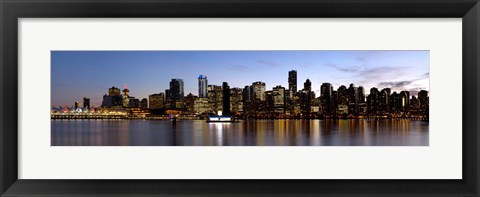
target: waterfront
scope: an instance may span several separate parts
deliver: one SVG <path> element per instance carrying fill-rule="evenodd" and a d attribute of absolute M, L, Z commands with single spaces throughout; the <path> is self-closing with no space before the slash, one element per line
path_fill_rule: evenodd
<path fill-rule="evenodd" d="M 181 120 L 174 125 L 168 120 L 51 120 L 51 146 L 57 146 L 429 146 L 429 123 L 425 121 L 409 120 L 395 120 L 391 119 L 377 120 L 352 119 L 346 120 L 316 120 L 247 120 L 236 123 L 207 123 L 202 120 Z"/>

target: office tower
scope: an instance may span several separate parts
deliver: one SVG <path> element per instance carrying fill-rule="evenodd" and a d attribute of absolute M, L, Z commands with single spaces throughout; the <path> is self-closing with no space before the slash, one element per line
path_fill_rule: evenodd
<path fill-rule="evenodd" d="M 81 103 L 79 102 L 75 102 L 74 105 L 74 110 L 76 110 L 80 108 L 81 108 Z"/>
<path fill-rule="evenodd" d="M 429 109 L 429 100 L 428 91 L 424 90 L 421 90 L 418 94 L 419 106 L 422 113 L 428 113 Z"/>
<path fill-rule="evenodd" d="M 170 108 L 176 109 L 181 108 L 183 108 L 184 88 L 184 83 L 182 79 L 172 79 L 170 83 L 169 95 L 171 103 L 170 106 Z"/>
<path fill-rule="evenodd" d="M 108 94 L 106 94 L 103 96 L 102 105 L 100 106 L 109 108 L 112 107 L 118 107 L 122 106 L 122 96 L 120 93 L 120 89 L 113 86 L 112 87 L 108 89 Z"/>
<path fill-rule="evenodd" d="M 204 75 L 199 75 L 198 80 L 198 97 L 201 98 L 207 98 L 208 94 L 208 89 L 207 91 L 208 85 L 208 81 L 206 76 Z"/>
<path fill-rule="evenodd" d="M 170 83 L 170 97 L 172 101 L 178 100 L 182 100 L 184 96 L 184 83 L 182 79 L 172 79 Z"/>
<path fill-rule="evenodd" d="M 348 103 L 349 101 L 348 108 L 349 114 L 356 115 L 358 114 L 358 95 L 357 86 L 356 88 L 352 82 L 347 90 L 348 96 Z"/>
<path fill-rule="evenodd" d="M 266 84 L 263 82 L 258 81 L 253 83 L 252 82 L 252 87 L 254 98 L 257 101 L 265 101 L 266 99 L 265 93 L 266 91 Z"/>
<path fill-rule="evenodd" d="M 370 93 L 367 98 L 367 111 L 369 115 L 379 115 L 379 99 L 380 93 L 377 88 L 373 87 L 370 89 Z"/>
<path fill-rule="evenodd" d="M 197 96 L 196 96 L 191 93 L 189 93 L 184 99 L 185 107 L 189 113 L 193 114 L 194 112 L 194 108 L 195 100 L 199 97 Z"/>
<path fill-rule="evenodd" d="M 399 93 L 401 105 L 401 110 L 405 113 L 407 113 L 409 108 L 410 102 L 410 95 L 409 91 L 402 91 Z"/>
<path fill-rule="evenodd" d="M 126 108 L 127 107 L 129 107 L 129 92 L 127 84 L 124 85 L 124 86 L 122 98 L 122 106 Z"/>
<path fill-rule="evenodd" d="M 390 90 L 389 88 L 385 88 L 381 90 L 379 96 L 379 103 L 378 101 L 379 107 L 379 111 L 383 114 L 389 113 L 390 109 L 389 103 L 390 99 Z"/>
<path fill-rule="evenodd" d="M 295 70 L 291 70 L 290 72 L 289 70 L 288 77 L 288 83 L 289 87 L 288 87 L 292 94 L 295 95 L 297 91 L 297 71 Z"/>
<path fill-rule="evenodd" d="M 143 98 L 140 102 L 140 108 L 148 108 L 148 102 L 147 98 Z"/>
<path fill-rule="evenodd" d="M 133 97 L 130 97 L 129 99 L 129 103 L 128 107 L 132 108 L 136 108 L 140 107 L 140 100 Z"/>
<path fill-rule="evenodd" d="M 389 102 L 390 106 L 390 112 L 396 114 L 394 113 L 398 113 L 400 111 L 401 107 L 400 103 L 401 103 L 399 98 L 399 94 L 398 94 L 395 92 L 393 92 L 390 96 Z"/>
<path fill-rule="evenodd" d="M 365 91 L 363 87 L 364 86 L 359 86 L 357 89 L 358 99 L 358 103 L 364 103 L 366 98 L 365 97 Z"/>
<path fill-rule="evenodd" d="M 251 92 L 251 87 L 247 85 L 247 87 L 246 85 L 243 89 L 243 98 L 242 100 L 244 103 L 249 102 L 250 102 L 252 93 Z"/>
<path fill-rule="evenodd" d="M 149 108 L 152 109 L 161 109 L 165 108 L 165 94 L 163 93 L 158 93 L 160 94 L 155 94 L 149 95 L 149 100 L 148 98 L 149 104 Z"/>
<path fill-rule="evenodd" d="M 243 101 L 242 103 L 243 97 L 243 89 L 241 88 L 231 88 L 230 91 L 230 105 L 231 113 L 233 114 L 237 114 L 241 112 L 243 112 Z"/>
<path fill-rule="evenodd" d="M 311 82 L 308 78 L 304 84 L 304 90 L 308 91 L 312 91 L 311 84 Z"/>
<path fill-rule="evenodd" d="M 83 97 L 83 108 L 85 109 L 89 109 L 90 107 L 90 99 L 86 97 Z"/>
<path fill-rule="evenodd" d="M 214 113 L 218 113 L 218 111 L 223 111 L 223 95 L 222 86 L 212 85 L 208 85 L 208 99 L 210 107 L 210 108 Z"/>
<path fill-rule="evenodd" d="M 116 87 L 112 86 L 113 87 L 109 88 L 108 92 L 108 96 L 120 96 L 120 89 Z"/>
<path fill-rule="evenodd" d="M 285 113 L 285 101 L 286 99 L 285 88 L 281 86 L 276 86 L 275 88 L 274 86 L 272 93 L 273 98 L 273 102 L 274 112 L 277 113 Z"/>
<path fill-rule="evenodd" d="M 333 106 L 332 97 L 333 88 L 330 83 L 323 83 L 320 87 L 320 104 L 322 108 L 323 113 L 326 114 L 331 114 L 333 110 Z"/>
<path fill-rule="evenodd" d="M 231 115 L 230 104 L 230 88 L 227 82 L 223 82 L 222 86 L 223 92 L 223 110 L 222 114 L 225 115 Z"/>

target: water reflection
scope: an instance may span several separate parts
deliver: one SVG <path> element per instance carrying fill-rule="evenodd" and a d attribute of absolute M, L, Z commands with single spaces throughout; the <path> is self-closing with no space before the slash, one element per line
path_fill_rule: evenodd
<path fill-rule="evenodd" d="M 51 120 L 52 127 L 51 140 L 53 146 L 366 146 L 425 146 L 429 145 L 428 122 L 405 120 L 267 120 L 245 121 L 237 123 L 207 123 L 200 121 L 182 120 L 173 125 L 170 121 L 118 120 Z"/>

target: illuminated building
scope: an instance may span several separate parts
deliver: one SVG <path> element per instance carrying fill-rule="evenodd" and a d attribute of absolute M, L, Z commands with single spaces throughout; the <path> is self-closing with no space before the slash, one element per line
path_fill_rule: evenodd
<path fill-rule="evenodd" d="M 222 114 L 227 116 L 231 115 L 230 104 L 230 88 L 227 82 L 223 82 L 222 86 L 223 92 L 223 110 Z"/>
<path fill-rule="evenodd" d="M 266 99 L 266 94 L 265 96 L 266 88 L 266 84 L 264 82 L 258 81 L 251 84 L 253 85 L 251 86 L 253 91 L 254 99 L 258 101 L 265 101 Z"/>
<path fill-rule="evenodd" d="M 390 90 L 389 88 L 385 88 L 380 91 L 378 105 L 379 105 L 379 109 L 382 114 L 386 114 L 390 112 L 390 102 L 389 104 L 390 98 Z"/>
<path fill-rule="evenodd" d="M 222 88 L 221 86 L 213 85 L 208 85 L 208 97 L 210 108 L 214 113 L 217 113 L 219 111 L 223 111 L 223 93 Z"/>
<path fill-rule="evenodd" d="M 332 96 L 333 88 L 331 84 L 329 83 L 323 83 L 320 87 L 320 104 L 324 115 L 325 114 L 332 114 L 332 113 L 334 110 Z"/>
<path fill-rule="evenodd" d="M 170 83 L 169 95 L 170 101 L 170 108 L 176 109 L 181 108 L 183 108 L 184 88 L 184 83 L 182 79 L 177 79 L 179 78 L 175 79 L 172 79 Z"/>
<path fill-rule="evenodd" d="M 206 114 L 214 111 L 210 109 L 209 99 L 207 98 L 196 98 L 194 102 L 194 112 L 197 114 Z"/>
<path fill-rule="evenodd" d="M 377 88 L 373 87 L 370 89 L 370 93 L 367 98 L 367 102 L 368 108 L 367 110 L 368 114 L 373 115 L 379 115 L 379 99 L 380 93 Z"/>
<path fill-rule="evenodd" d="M 311 91 L 312 91 L 312 86 L 311 81 L 307 78 L 306 82 L 304 84 L 304 89 L 302 90 Z"/>
<path fill-rule="evenodd" d="M 148 108 L 148 102 L 147 98 L 143 98 L 140 102 L 140 108 Z"/>
<path fill-rule="evenodd" d="M 407 113 L 409 108 L 410 102 L 410 96 L 408 91 L 401 91 L 399 95 L 400 97 L 401 106 L 401 110 L 405 113 Z"/>
<path fill-rule="evenodd" d="M 421 90 L 418 94 L 419 106 L 422 113 L 427 114 L 429 111 L 429 100 L 428 91 L 424 90 Z"/>
<path fill-rule="evenodd" d="M 160 94 L 155 94 L 149 95 L 149 109 L 163 109 L 165 108 L 164 97 L 165 99 L 165 94 L 163 93 L 158 93 Z"/>
<path fill-rule="evenodd" d="M 108 94 L 106 94 L 103 96 L 102 105 L 100 106 L 109 108 L 116 107 L 120 107 L 123 105 L 122 100 L 122 96 L 120 93 L 120 89 L 113 86 L 112 87 L 108 89 Z"/>
<path fill-rule="evenodd" d="M 273 88 L 272 94 L 273 98 L 273 102 L 274 112 L 277 113 L 281 113 L 281 114 L 285 113 L 285 96 L 286 98 L 285 92 L 285 88 L 281 86 L 277 86 Z"/>
<path fill-rule="evenodd" d="M 125 108 L 129 107 L 129 92 L 127 84 L 124 85 L 124 86 L 122 98 L 122 106 Z"/>
<path fill-rule="evenodd" d="M 129 97 L 129 103 L 128 107 L 131 108 L 139 108 L 140 106 L 140 100 L 133 97 Z"/>
<path fill-rule="evenodd" d="M 231 88 L 230 91 L 230 107 L 232 114 L 237 114 L 243 112 L 243 101 L 242 103 L 243 97 L 243 89 L 241 88 Z"/>
<path fill-rule="evenodd" d="M 116 87 L 112 86 L 113 87 L 109 88 L 108 92 L 108 96 L 120 96 L 121 92 L 120 94 L 120 89 Z"/>
<path fill-rule="evenodd" d="M 83 108 L 88 109 L 90 108 L 90 99 L 86 97 L 83 97 Z"/>
<path fill-rule="evenodd" d="M 290 91 L 292 94 L 296 94 L 297 90 L 297 71 L 295 70 L 291 70 L 290 72 L 289 70 L 288 77 L 288 83 L 289 87 L 288 87 Z M 292 95 L 289 96 L 292 97 Z"/>
<path fill-rule="evenodd" d="M 194 111 L 194 107 L 195 101 L 198 97 L 194 95 L 191 93 L 189 93 L 184 99 L 185 106 L 187 110 L 187 112 L 191 113 L 191 114 L 195 113 Z"/>
<path fill-rule="evenodd" d="M 128 117 L 133 118 L 142 118 L 149 117 L 151 114 L 150 110 L 146 109 L 144 109 L 137 107 L 127 108 L 127 113 Z M 136 100 L 138 100 L 137 98 Z"/>
<path fill-rule="evenodd" d="M 81 108 L 81 103 L 79 102 L 75 102 L 74 104 L 74 108 L 75 112 L 77 109 Z"/>
<path fill-rule="evenodd" d="M 207 89 L 208 85 L 208 81 L 206 76 L 204 75 L 199 75 L 198 80 L 198 96 L 201 98 L 207 98 L 208 96 L 208 91 Z"/>
<path fill-rule="evenodd" d="M 356 115 L 358 114 L 358 93 L 357 89 L 352 82 L 347 90 L 348 96 L 348 108 L 349 114 Z"/>

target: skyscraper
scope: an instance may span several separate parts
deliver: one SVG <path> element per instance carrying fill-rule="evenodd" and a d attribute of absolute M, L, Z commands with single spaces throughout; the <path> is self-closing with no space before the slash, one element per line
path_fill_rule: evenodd
<path fill-rule="evenodd" d="M 198 97 L 201 98 L 207 98 L 208 96 L 208 91 L 207 89 L 208 85 L 208 81 L 206 76 L 204 75 L 199 75 L 198 80 Z"/>
<path fill-rule="evenodd" d="M 311 82 L 308 78 L 304 84 L 304 90 L 309 91 L 313 90 L 312 89 L 311 86 Z"/>
<path fill-rule="evenodd" d="M 124 85 L 124 86 L 122 98 L 122 103 L 123 107 L 127 108 L 128 106 L 129 108 L 129 90 L 127 84 Z"/>
<path fill-rule="evenodd" d="M 182 79 L 172 79 L 170 83 L 170 87 L 169 91 L 171 103 L 170 106 L 172 108 L 183 108 L 182 102 L 184 97 L 184 83 Z"/>
<path fill-rule="evenodd" d="M 227 82 L 223 82 L 222 86 L 223 94 L 223 115 L 231 115 L 230 104 L 230 88 Z"/>
<path fill-rule="evenodd" d="M 254 98 L 255 100 L 264 101 L 266 100 L 265 91 L 266 93 L 266 84 L 263 82 L 258 81 L 253 83 L 252 84 L 251 88 L 252 87 Z"/>
<path fill-rule="evenodd" d="M 148 98 L 149 104 L 149 108 L 152 109 L 161 109 L 165 108 L 165 103 L 164 99 L 165 95 L 164 93 L 158 93 L 160 94 L 155 94 L 149 95 L 149 100 Z"/>
<path fill-rule="evenodd" d="M 272 92 L 273 96 L 273 103 L 275 110 L 274 112 L 277 113 L 285 113 L 285 88 L 281 86 L 277 86 L 275 87 L 274 87 Z"/>
<path fill-rule="evenodd" d="M 323 83 L 320 88 L 320 102 L 324 114 L 329 114 L 333 111 L 332 94 L 333 88 L 330 83 Z"/>
<path fill-rule="evenodd" d="M 297 92 L 297 71 L 295 70 L 291 70 L 290 72 L 289 70 L 288 77 L 289 75 L 288 80 L 289 90 L 290 90 L 292 94 L 296 94 Z"/>
<path fill-rule="evenodd" d="M 86 109 L 90 109 L 90 99 L 86 97 L 83 97 L 83 108 Z"/>
<path fill-rule="evenodd" d="M 143 98 L 140 103 L 140 107 L 143 108 L 148 108 L 148 102 L 147 98 Z"/>

